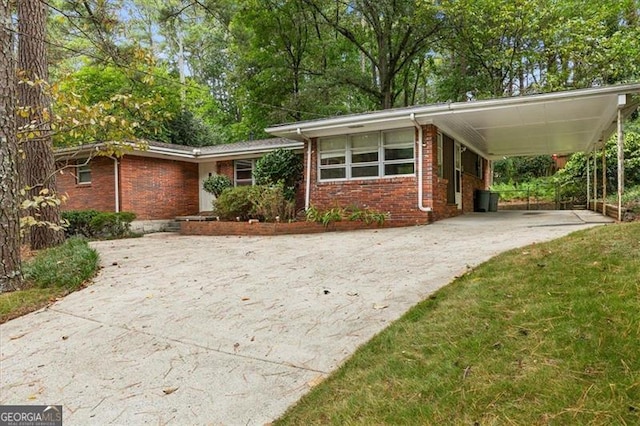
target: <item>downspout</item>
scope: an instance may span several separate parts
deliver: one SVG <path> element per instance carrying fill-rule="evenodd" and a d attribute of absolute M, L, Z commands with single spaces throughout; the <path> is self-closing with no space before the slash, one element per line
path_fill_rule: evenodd
<path fill-rule="evenodd" d="M 310 190 L 311 168 L 311 159 L 312 151 L 311 144 L 312 146 L 311 140 L 304 135 L 303 134 L 300 128 L 297 128 L 296 133 L 302 137 L 306 141 L 308 145 L 307 156 L 307 160 L 305 190 L 305 211 L 309 209 L 310 205 Z"/>
<path fill-rule="evenodd" d="M 423 212 L 431 212 L 433 208 L 429 207 L 425 207 L 423 203 L 423 143 L 424 145 L 423 129 L 415 119 L 415 113 L 410 113 L 410 119 L 418 130 L 418 209 Z"/>
<path fill-rule="evenodd" d="M 119 185 L 119 174 L 118 161 L 117 157 L 108 156 L 110 157 L 107 157 L 113 160 L 114 160 L 114 180 L 115 202 L 115 212 L 118 213 L 120 212 Z"/>

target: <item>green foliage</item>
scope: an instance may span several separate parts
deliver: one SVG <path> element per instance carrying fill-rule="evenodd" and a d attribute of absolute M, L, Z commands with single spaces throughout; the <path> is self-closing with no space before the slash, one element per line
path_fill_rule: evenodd
<path fill-rule="evenodd" d="M 217 199 L 214 205 L 214 214 L 223 220 L 232 220 L 245 221 L 249 219 L 254 218 L 255 212 L 253 200 L 256 199 L 260 192 L 260 188 L 256 186 L 236 186 L 238 187 L 229 188 L 223 191 Z"/>
<path fill-rule="evenodd" d="M 24 264 L 23 271 L 25 275 L 25 279 L 36 287 L 41 288 L 57 287 L 72 290 L 79 288 L 84 282 L 95 275 L 99 264 L 99 257 L 97 252 L 89 246 L 86 240 L 82 238 L 71 238 L 59 246 L 45 250 Z"/>
<path fill-rule="evenodd" d="M 114 238 L 123 238 L 129 236 L 131 223 L 135 219 L 136 215 L 130 212 L 120 212 L 116 213 L 112 212 L 102 212 L 92 218 L 90 222 L 90 226 L 94 231 L 96 236 L 109 239 Z"/>
<path fill-rule="evenodd" d="M 374 223 L 378 224 L 379 226 L 383 225 L 389 214 L 377 211 L 373 209 L 366 208 L 362 209 L 352 206 L 346 208 L 336 207 L 323 211 L 318 209 L 314 206 L 310 206 L 306 212 L 306 217 L 307 221 L 319 223 L 326 227 L 333 223 L 342 221 L 344 219 L 351 221 L 361 221 L 368 225 Z"/>
<path fill-rule="evenodd" d="M 542 156 L 526 157 L 512 157 L 494 162 L 494 178 L 496 183 L 507 183 L 516 185 L 530 180 L 536 178 L 548 176 L 552 175 L 554 163 L 552 157 L 547 155 Z"/>
<path fill-rule="evenodd" d="M 214 145 L 222 142 L 210 126 L 204 123 L 203 120 L 195 116 L 193 112 L 184 109 L 172 117 L 166 124 L 168 134 L 171 143 L 196 147 Z"/>
<path fill-rule="evenodd" d="M 498 192 L 501 200 L 505 201 L 522 200 L 555 201 L 557 192 L 559 185 L 553 177 L 547 177 L 545 178 L 534 178 L 518 184 L 512 183 L 496 183 L 491 186 L 491 191 Z"/>
<path fill-rule="evenodd" d="M 281 184 L 262 186 L 259 191 L 252 200 L 253 206 L 253 212 L 255 217 L 268 222 L 277 221 L 288 221 L 295 218 L 296 210 L 295 200 L 290 200 L 286 195 L 286 188 Z"/>
<path fill-rule="evenodd" d="M 257 161 L 255 167 L 253 174 L 258 185 L 272 185 L 280 183 L 284 186 L 285 195 L 288 200 L 295 200 L 296 188 L 302 177 L 303 166 L 301 156 L 294 153 L 293 151 L 280 148 L 266 154 Z"/>
<path fill-rule="evenodd" d="M 555 176 L 562 186 L 567 188 L 568 192 L 575 197 L 586 198 L 587 172 L 587 161 L 590 161 L 591 177 L 593 179 L 593 156 L 588 156 L 583 153 L 577 153 L 572 155 L 564 168 L 558 172 Z M 640 184 L 640 119 L 629 122 L 625 133 L 624 147 L 625 186 L 633 187 Z M 610 195 L 617 190 L 617 134 L 615 134 L 606 142 L 605 157 L 607 168 L 607 191 Z M 600 151 L 595 155 L 598 172 L 598 192 L 601 193 L 602 161 L 602 152 Z"/>
<path fill-rule="evenodd" d="M 203 189 L 216 197 L 220 197 L 224 190 L 231 188 L 233 184 L 230 178 L 225 175 L 212 175 L 206 179 L 203 183 Z"/>
<path fill-rule="evenodd" d="M 224 190 L 217 199 L 214 205 L 214 214 L 224 220 L 232 220 L 245 221 L 251 219 L 256 219 L 264 221 L 287 221 L 295 218 L 295 202 L 287 199 L 285 196 L 285 191 L 282 184 L 272 185 L 240 186 Z"/>
<path fill-rule="evenodd" d="M 136 217 L 134 213 L 126 212 L 121 212 L 117 213 L 111 212 L 101 212 L 94 210 L 83 210 L 79 211 L 68 211 L 62 212 L 62 218 L 67 224 L 65 232 L 67 236 L 71 237 L 76 236 L 82 236 L 86 238 L 103 238 L 107 239 L 118 238 L 122 238 L 130 236 L 130 227 L 131 223 Z"/>
<path fill-rule="evenodd" d="M 79 210 L 77 211 L 65 211 L 61 212 L 62 219 L 66 222 L 65 233 L 68 236 L 82 236 L 86 238 L 91 238 L 95 236 L 95 231 L 91 225 L 92 219 L 101 213 L 96 210 Z"/>

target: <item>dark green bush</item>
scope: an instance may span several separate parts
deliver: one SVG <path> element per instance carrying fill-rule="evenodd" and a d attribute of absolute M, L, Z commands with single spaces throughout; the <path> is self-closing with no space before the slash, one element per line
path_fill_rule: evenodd
<path fill-rule="evenodd" d="M 83 282 L 94 276 L 98 268 L 99 260 L 98 253 L 90 247 L 84 238 L 72 237 L 59 246 L 45 250 L 32 259 L 24 263 L 24 272 L 26 280 L 35 286 L 41 288 L 57 287 L 73 290 L 81 286 Z"/>
<path fill-rule="evenodd" d="M 232 181 L 227 176 L 223 175 L 214 175 L 207 178 L 203 183 L 203 189 L 208 192 L 216 196 L 216 198 L 220 196 L 224 190 L 232 187 L 233 185 Z"/>
<path fill-rule="evenodd" d="M 61 214 L 63 220 L 67 221 L 67 225 L 65 228 L 65 233 L 67 237 L 76 236 L 76 235 L 83 236 L 87 238 L 94 238 L 94 233 L 90 224 L 93 218 L 101 212 L 94 210 L 80 210 L 78 211 L 66 211 Z"/>
<path fill-rule="evenodd" d="M 273 185 L 282 183 L 285 197 L 289 200 L 295 200 L 296 188 L 302 178 L 303 165 L 301 156 L 296 154 L 290 150 L 280 148 L 270 152 L 265 155 L 256 162 L 255 168 L 253 174 L 258 185 Z"/>
<path fill-rule="evenodd" d="M 95 236 L 103 238 L 122 238 L 130 235 L 130 230 L 131 222 L 135 219 L 136 215 L 130 212 L 121 212 L 117 213 L 111 212 L 102 212 L 97 215 L 91 220 L 90 224 Z"/>

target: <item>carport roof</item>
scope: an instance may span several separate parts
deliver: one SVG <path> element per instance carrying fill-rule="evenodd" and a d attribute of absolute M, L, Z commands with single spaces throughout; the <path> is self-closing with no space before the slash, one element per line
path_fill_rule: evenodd
<path fill-rule="evenodd" d="M 402 108 L 273 126 L 265 130 L 269 133 L 281 137 L 299 140 L 310 138 L 381 130 L 413 126 L 417 123 L 422 125 L 433 124 L 451 136 L 461 141 L 473 150 L 490 159 L 497 159 L 509 156 L 556 154 L 561 155 L 576 152 L 588 152 L 605 142 L 616 129 L 619 95 L 626 95 L 626 102 L 622 109 L 624 115 L 629 116 L 639 105 L 640 83 L 557 92 L 545 94 L 466 102 L 449 103 Z"/>

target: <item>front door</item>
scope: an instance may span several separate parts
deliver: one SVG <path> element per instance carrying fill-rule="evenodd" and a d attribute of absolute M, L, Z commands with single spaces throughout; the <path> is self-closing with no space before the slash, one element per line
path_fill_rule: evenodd
<path fill-rule="evenodd" d="M 458 209 L 462 209 L 462 153 L 461 144 L 455 141 L 454 154 L 454 165 L 455 170 L 454 177 L 455 199 L 455 203 Z"/>
<path fill-rule="evenodd" d="M 203 189 L 203 183 L 207 178 L 216 174 L 216 162 L 210 163 L 199 163 L 199 208 L 201 212 L 212 211 L 213 207 L 212 204 L 215 199 L 214 195 L 208 192 Z"/>

